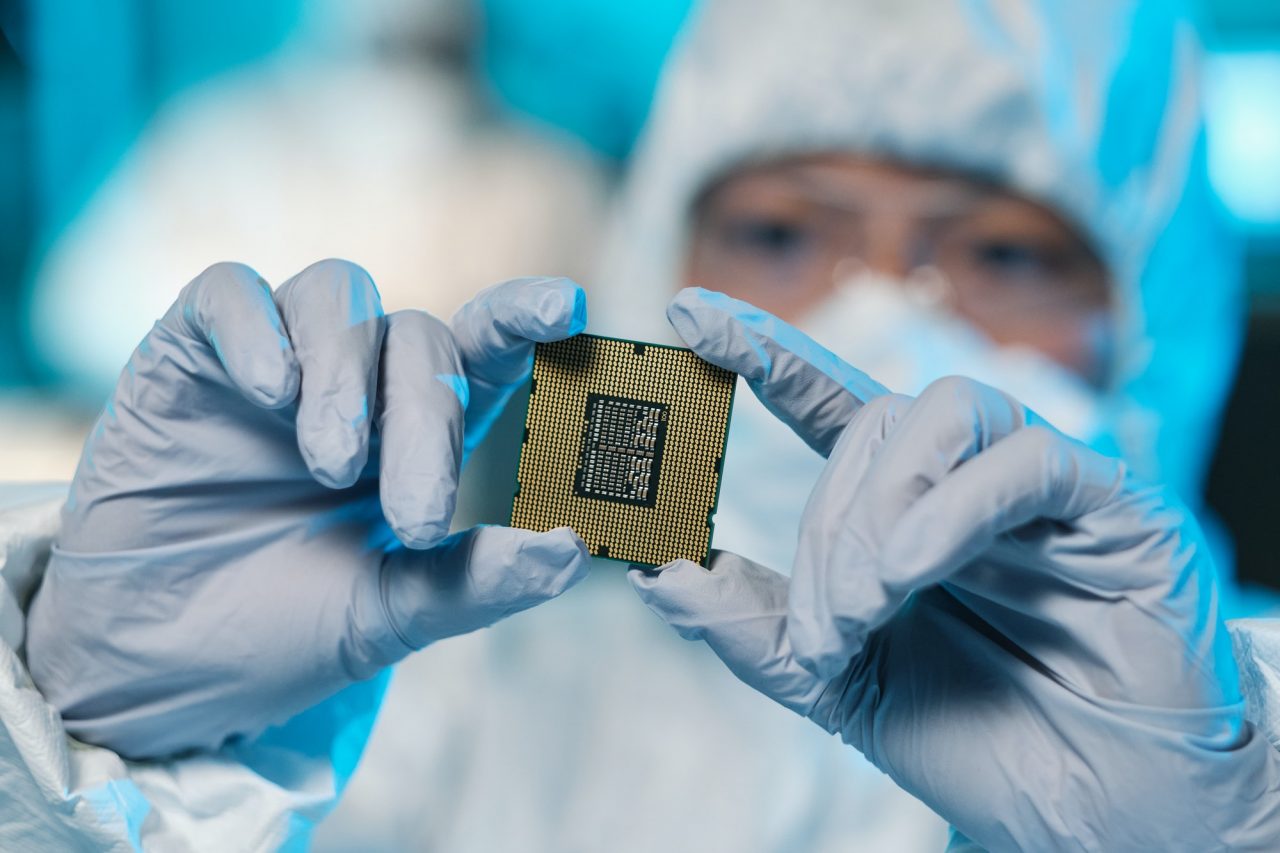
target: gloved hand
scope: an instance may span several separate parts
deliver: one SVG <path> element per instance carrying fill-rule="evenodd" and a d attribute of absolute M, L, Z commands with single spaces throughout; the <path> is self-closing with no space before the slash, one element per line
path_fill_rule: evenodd
<path fill-rule="evenodd" d="M 689 290 L 677 296 L 667 313 L 677 332 L 701 357 L 744 376 L 761 401 L 829 461 L 806 507 L 792 579 L 731 553 L 716 553 L 709 569 L 679 561 L 654 572 L 632 569 L 629 576 L 644 602 L 688 639 L 703 639 L 742 681 L 843 738 L 971 839 L 992 850 L 1276 849 L 1280 842 L 1280 755 L 1245 719 L 1230 642 L 1218 613 L 1215 571 L 1196 523 L 1161 490 L 1131 481 L 1123 465 L 1065 437 L 1002 392 L 959 377 L 936 382 L 916 400 L 891 394 L 790 327 L 750 306 L 709 291 Z"/>
<path fill-rule="evenodd" d="M 464 445 L 473 446 L 531 365 L 533 343 L 575 335 L 585 324 L 585 297 L 575 284 L 561 279 L 518 280 L 489 289 L 458 314 L 453 330 L 423 312 L 402 311 L 384 317 L 373 281 L 355 264 L 330 260 L 314 264 L 273 292 L 251 269 L 235 264 L 216 264 L 191 282 L 134 353 L 84 448 L 47 576 L 31 608 L 27 641 L 30 672 L 73 736 L 135 758 L 160 756 L 190 748 L 214 748 L 231 735 L 252 736 L 435 640 L 474 630 L 558 595 L 585 575 L 589 564 L 585 545 L 567 527 L 542 534 L 489 526 L 448 535 Z"/>

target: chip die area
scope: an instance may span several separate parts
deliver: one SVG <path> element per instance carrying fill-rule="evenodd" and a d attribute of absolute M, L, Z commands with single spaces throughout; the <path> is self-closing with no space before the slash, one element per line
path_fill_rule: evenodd
<path fill-rule="evenodd" d="M 537 345 L 511 525 L 539 531 L 571 526 L 595 555 L 654 567 L 681 557 L 705 564 L 709 551 L 736 375 L 706 362 L 687 349 L 582 334 L 563 341 Z"/>

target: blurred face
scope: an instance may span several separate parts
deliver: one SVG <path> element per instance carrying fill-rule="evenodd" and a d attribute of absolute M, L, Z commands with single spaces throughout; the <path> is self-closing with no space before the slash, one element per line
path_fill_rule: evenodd
<path fill-rule="evenodd" d="M 696 203 L 693 238 L 686 271 L 686 281 L 743 299 L 791 322 L 818 308 L 841 282 L 865 270 L 899 279 L 983 331 L 998 344 L 1032 346 L 1087 380 L 1097 382 L 1105 375 L 1110 333 L 1110 288 L 1103 266 L 1080 236 L 1052 213 L 1031 201 L 970 179 L 840 155 L 823 155 L 754 167 L 736 173 L 710 188 Z"/>

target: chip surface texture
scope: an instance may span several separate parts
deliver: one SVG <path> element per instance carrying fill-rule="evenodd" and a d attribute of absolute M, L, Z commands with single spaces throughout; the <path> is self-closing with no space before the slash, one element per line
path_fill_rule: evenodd
<path fill-rule="evenodd" d="M 536 346 L 531 392 L 510 524 L 536 531 L 570 525 L 595 555 L 653 567 L 681 557 L 705 564 L 709 549 L 736 375 L 704 361 L 688 350 L 582 334 L 570 339 Z"/>

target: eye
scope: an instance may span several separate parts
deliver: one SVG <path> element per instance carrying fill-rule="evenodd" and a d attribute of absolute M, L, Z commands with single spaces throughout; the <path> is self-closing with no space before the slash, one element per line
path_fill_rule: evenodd
<path fill-rule="evenodd" d="M 800 222 L 774 217 L 746 217 L 726 222 L 722 229 L 722 239 L 725 245 L 732 250 L 750 253 L 769 259 L 782 260 L 793 258 L 811 247 L 816 241 L 812 229 Z"/>
<path fill-rule="evenodd" d="M 994 239 L 975 242 L 970 248 L 970 254 L 974 263 L 988 274 L 1008 279 L 1017 279 L 1033 283 L 1039 280 L 1047 280 L 1061 274 L 1067 262 L 1062 251 L 1028 242 Z"/>

